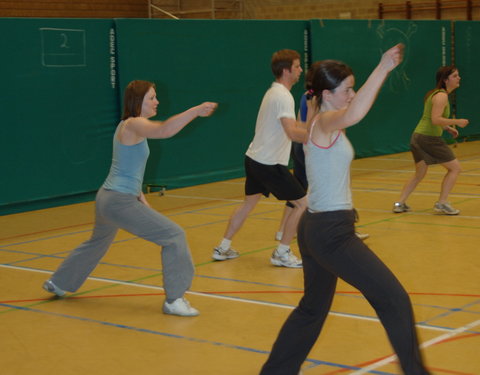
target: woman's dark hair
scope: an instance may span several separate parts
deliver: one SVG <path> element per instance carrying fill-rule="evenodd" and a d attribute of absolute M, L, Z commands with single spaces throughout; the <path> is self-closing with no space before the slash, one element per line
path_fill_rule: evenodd
<path fill-rule="evenodd" d="M 351 68 L 343 62 L 335 60 L 322 60 L 312 64 L 309 69 L 306 76 L 306 86 L 307 90 L 311 90 L 313 95 L 317 97 L 319 107 L 322 101 L 322 94 L 323 90 L 328 90 L 333 91 L 349 76 L 354 74 Z"/>
<path fill-rule="evenodd" d="M 139 80 L 135 80 L 130 82 L 127 86 L 125 90 L 124 97 L 124 105 L 122 117 L 122 121 L 130 117 L 137 117 L 141 115 L 141 112 L 143 100 L 146 94 L 151 88 L 155 88 L 155 84 L 151 82 L 147 81 Z"/>
<path fill-rule="evenodd" d="M 446 86 L 445 82 L 451 74 L 458 70 L 456 66 L 452 65 L 448 65 L 450 66 L 443 66 L 438 69 L 435 76 L 436 80 L 436 87 L 426 93 L 424 100 L 425 102 L 432 93 L 433 92 L 437 90 L 442 89 L 446 90 Z"/>

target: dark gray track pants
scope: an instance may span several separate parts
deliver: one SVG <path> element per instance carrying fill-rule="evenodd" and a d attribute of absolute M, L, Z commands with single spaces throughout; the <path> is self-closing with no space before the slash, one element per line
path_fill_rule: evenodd
<path fill-rule="evenodd" d="M 304 296 L 297 307 L 290 315 L 281 330 L 270 355 L 262 370 L 260 375 L 297 375 L 301 366 L 317 339 L 332 304 L 338 277 L 342 279 L 359 290 L 375 310 L 385 329 L 398 358 L 404 373 L 408 375 L 424 375 L 428 373 L 423 365 L 419 350 L 411 303 L 408 295 L 395 276 L 373 252 L 355 235 L 354 229 L 355 213 L 349 210 L 319 213 L 305 212 L 300 221 L 298 231 L 298 242 L 303 261 L 304 281 Z"/>

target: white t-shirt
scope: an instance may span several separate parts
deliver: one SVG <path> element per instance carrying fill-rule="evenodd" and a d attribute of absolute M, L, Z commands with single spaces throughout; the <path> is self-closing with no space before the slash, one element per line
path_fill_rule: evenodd
<path fill-rule="evenodd" d="M 267 165 L 281 164 L 287 166 L 289 161 L 291 146 L 291 142 L 284 130 L 280 118 L 287 118 L 296 119 L 295 112 L 295 105 L 293 97 L 289 90 L 282 84 L 274 81 L 271 86 L 264 96 L 258 113 L 255 131 L 255 136 L 248 149 L 246 155 L 257 162 Z"/>

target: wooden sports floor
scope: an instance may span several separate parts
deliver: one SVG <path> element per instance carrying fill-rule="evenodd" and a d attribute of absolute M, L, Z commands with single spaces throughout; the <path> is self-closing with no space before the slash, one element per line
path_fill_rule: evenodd
<path fill-rule="evenodd" d="M 211 184 L 167 191 L 163 197 L 155 193 L 147 195 L 151 205 L 185 228 L 196 266 L 196 273 L 188 300 L 202 312 L 197 318 L 186 318 L 164 315 L 161 311 L 163 296 L 159 247 L 121 231 L 107 255 L 80 290 L 67 298 L 55 299 L 41 289 L 41 285 L 72 249 L 90 236 L 93 217 L 93 203 L 85 203 L 0 217 L 0 375 L 50 375 L 54 374 L 123 375 L 249 375 L 258 373 L 284 320 L 302 296 L 302 270 L 273 267 L 268 259 L 276 244 L 274 237 L 284 206 L 273 198 L 263 199 L 234 240 L 233 246 L 242 253 L 238 259 L 222 262 L 213 262 L 210 254 L 221 238 L 229 216 L 243 196 L 243 178 Z M 411 296 L 426 364 L 433 375 L 479 375 L 480 371 L 480 147 L 479 141 L 460 144 L 454 149 L 464 169 L 450 198 L 452 204 L 461 210 L 461 215 L 453 217 L 434 214 L 432 209 L 444 173 L 442 167 L 434 166 L 408 202 L 413 212 L 393 215 L 391 208 L 413 167 L 410 154 L 405 153 L 354 160 L 352 168 L 352 183 L 355 204 L 360 214 L 359 231 L 371 234 L 366 242 L 392 269 Z M 354 288 L 340 281 L 332 310 L 321 335 L 303 367 L 304 375 L 333 374 L 401 374 L 383 329 L 371 307 Z M 295 242 L 291 247 L 299 254 Z"/>

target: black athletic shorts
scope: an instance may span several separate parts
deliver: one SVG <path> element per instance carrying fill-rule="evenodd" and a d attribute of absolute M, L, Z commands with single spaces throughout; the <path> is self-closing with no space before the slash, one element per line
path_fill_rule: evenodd
<path fill-rule="evenodd" d="M 257 162 L 247 156 L 245 158 L 245 170 L 246 174 L 245 191 L 245 195 L 252 195 L 260 193 L 268 197 L 271 192 L 278 200 L 284 200 L 293 201 L 303 198 L 306 194 L 305 190 L 296 178 L 292 175 L 287 167 L 279 164 L 273 165 L 267 165 Z"/>

